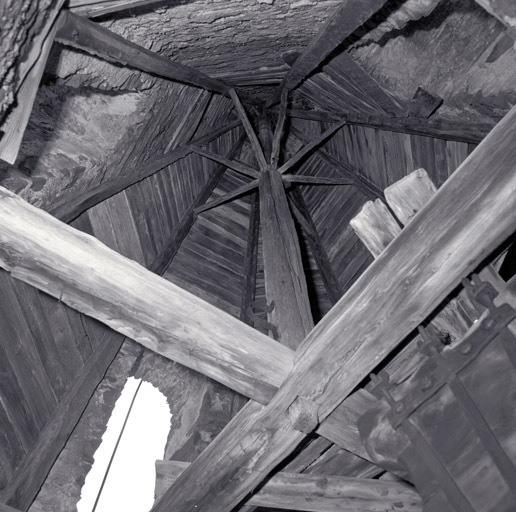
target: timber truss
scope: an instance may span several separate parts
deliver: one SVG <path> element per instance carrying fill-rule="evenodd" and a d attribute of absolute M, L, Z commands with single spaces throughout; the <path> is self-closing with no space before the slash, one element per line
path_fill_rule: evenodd
<path fill-rule="evenodd" d="M 387 0 L 344 1 L 337 13 L 290 69 L 268 107 L 280 103 L 274 133 L 266 115 L 259 119 L 257 135 L 240 100 L 252 103 L 230 85 L 137 46 L 81 17 L 94 9 L 103 13 L 152 1 L 76 2 L 70 1 L 68 10 L 59 1 L 49 25 L 44 44 L 54 39 L 80 49 L 170 79 L 192 84 L 232 98 L 239 119 L 150 163 L 121 185 L 100 187 L 70 205 L 55 205 L 55 217 L 32 206 L 7 189 L 0 189 L 0 265 L 14 276 L 160 354 L 197 371 L 249 398 L 248 403 L 194 462 L 183 466 L 152 512 L 227 512 L 241 506 L 282 506 L 282 499 L 313 499 L 320 491 L 344 509 L 351 499 L 357 510 L 367 510 L 367 499 L 401 502 L 406 510 L 421 510 L 418 495 L 401 483 L 358 478 L 323 478 L 298 474 L 303 468 L 278 469 L 298 448 L 318 435 L 367 460 L 371 460 L 354 425 L 361 413 L 375 403 L 375 398 L 359 385 L 433 312 L 469 273 L 513 233 L 516 220 L 516 112 L 514 108 L 482 141 L 473 153 L 401 231 L 377 254 L 374 262 L 343 297 L 330 270 L 322 278 L 337 304 L 315 327 L 313 322 L 292 211 L 306 231 L 317 237 L 298 193 L 287 196 L 284 185 L 356 185 L 372 199 L 383 197 L 383 192 L 319 146 L 345 123 L 367 124 L 390 123 L 393 128 L 472 141 L 488 128 L 411 122 L 403 118 L 404 108 L 385 95 L 386 116 L 375 119 L 288 110 L 287 96 L 348 36 L 383 6 Z M 277 330 L 280 343 L 254 329 L 246 317 L 244 322 L 224 313 L 63 222 L 70 221 L 91 206 L 194 151 L 250 178 L 251 182 L 208 204 L 209 186 L 194 210 L 194 215 L 256 189 L 260 194 L 252 215 L 262 228 L 267 300 L 275 304 L 268 320 Z M 317 139 L 309 142 L 302 133 L 293 133 L 304 146 L 286 162 L 280 165 L 281 144 L 287 115 L 319 119 L 336 123 Z M 257 167 L 235 160 L 242 139 L 226 157 L 210 153 L 201 146 L 241 124 L 252 146 Z M 315 151 L 341 174 L 341 178 L 316 178 L 292 173 L 293 167 Z M 28 509 L 37 491 L 30 490 L 20 498 L 19 488 L 12 485 L 1 496 L 0 510 Z M 194 220 L 189 219 L 165 256 L 152 269 L 162 273 Z M 11 122 L 27 124 L 27 109 L 15 110 Z M 27 87 L 20 92 L 32 106 L 36 90 Z M 42 73 L 46 59 L 40 54 L 32 71 Z M 3 157 L 15 158 L 19 142 L 13 142 Z M 324 270 L 326 255 L 319 254 L 319 267 Z M 514 304 L 516 297 L 509 293 L 506 300 Z"/>

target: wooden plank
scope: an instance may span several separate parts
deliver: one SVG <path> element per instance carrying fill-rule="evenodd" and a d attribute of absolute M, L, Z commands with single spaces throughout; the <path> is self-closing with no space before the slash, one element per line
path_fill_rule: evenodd
<path fill-rule="evenodd" d="M 255 494 L 247 501 L 248 505 L 289 510 L 320 512 L 341 512 L 345 510 L 351 512 L 390 512 L 397 509 L 409 512 L 422 512 L 422 503 L 419 495 L 410 484 L 399 482 L 381 482 L 373 479 L 344 477 L 321 474 L 302 474 L 279 472 L 274 476 Z M 175 482 L 180 475 L 190 464 L 186 462 L 172 461 L 156 461 L 157 479 L 155 493 L 156 500 L 160 498 L 166 488 Z"/>
<path fill-rule="evenodd" d="M 262 232 L 266 295 L 268 304 L 274 303 L 274 308 L 269 316 L 273 325 L 277 328 L 280 342 L 295 349 L 313 327 L 313 321 L 309 301 L 305 275 L 297 236 L 289 208 L 281 176 L 276 169 L 262 171 L 259 183 L 260 207 L 260 220 Z"/>
<path fill-rule="evenodd" d="M 256 178 L 259 176 L 259 172 L 255 169 L 248 165 L 238 161 L 228 159 L 222 156 L 207 150 L 194 145 L 189 145 L 190 149 L 194 152 L 209 159 L 224 165 L 244 175 L 252 178 Z"/>
<path fill-rule="evenodd" d="M 326 251 L 323 246 L 319 234 L 302 196 L 298 189 L 289 193 L 290 206 L 295 218 L 302 228 L 310 246 L 320 272 L 324 284 L 333 306 L 342 296 L 342 289 L 335 275 Z"/>
<path fill-rule="evenodd" d="M 261 170 L 266 169 L 267 163 L 261 145 L 244 108 L 237 93 L 234 89 L 230 89 L 229 93 L 232 99 L 238 115 L 243 125 L 253 149 L 255 157 Z"/>
<path fill-rule="evenodd" d="M 283 174 L 290 170 L 294 166 L 304 159 L 307 156 L 316 148 L 320 145 L 330 137 L 345 124 L 345 120 L 335 124 L 329 128 L 313 141 L 307 144 L 303 147 L 293 156 L 284 164 L 279 168 L 279 172 Z"/>
<path fill-rule="evenodd" d="M 165 156 L 144 164 L 135 167 L 126 171 L 123 177 L 119 177 L 112 181 L 104 183 L 90 189 L 74 198 L 60 201 L 54 201 L 47 211 L 53 215 L 63 221 L 68 223 L 72 221 L 88 209 L 152 175 L 162 170 L 166 167 L 187 156 L 192 151 L 186 146 L 180 146 Z M 216 130 L 210 131 L 210 133 L 190 141 L 194 144 L 202 145 L 208 143 L 240 125 L 240 121 L 233 121 Z"/>
<path fill-rule="evenodd" d="M 16 277 L 42 290 L 83 313 L 95 318 L 121 333 L 162 355 L 209 376 L 246 396 L 261 401 L 268 401 L 289 370 L 292 363 L 291 352 L 248 326 L 200 300 L 105 246 L 97 240 L 81 233 L 27 203 L 6 189 L 1 189 L 0 214 L 3 218 L 1 264 Z"/>
<path fill-rule="evenodd" d="M 315 38 L 313 38 L 303 53 L 297 59 L 282 81 L 276 94 L 269 104 L 275 104 L 279 99 L 283 89 L 292 90 L 297 86 L 317 68 L 329 54 L 357 29 L 385 5 L 386 0 L 345 0 L 333 15 L 329 17 L 327 21 Z"/>
<path fill-rule="evenodd" d="M 7 116 L 1 127 L 2 135 L 0 141 L 0 158 L 12 165 L 16 161 L 22 140 L 33 106 L 39 86 L 56 33 L 64 20 L 64 15 L 59 13 L 64 0 L 59 0 L 48 16 L 45 27 L 35 38 L 31 49 L 27 56 L 20 72 L 27 73 L 16 93 L 16 105 Z"/>
<path fill-rule="evenodd" d="M 253 327 L 254 323 L 249 314 L 248 309 L 251 308 L 255 298 L 258 249 L 258 242 L 260 227 L 259 204 L 259 196 L 257 191 L 253 196 L 249 221 L 246 253 L 244 267 L 244 284 L 242 288 L 242 295 L 240 311 L 240 320 Z"/>
<path fill-rule="evenodd" d="M 358 215 L 351 220 L 350 224 L 358 236 L 376 259 L 382 252 L 395 238 L 402 230 L 383 202 L 379 199 L 365 203 Z"/>
<path fill-rule="evenodd" d="M 285 134 L 286 109 L 288 101 L 288 90 L 284 89 L 282 92 L 281 99 L 279 114 L 277 123 L 275 129 L 272 145 L 270 162 L 272 167 L 277 168 L 278 166 L 281 147 L 281 142 Z"/>
<path fill-rule="evenodd" d="M 20 512 L 20 510 L 18 509 L 16 509 L 2 503 L 0 503 L 0 512 Z"/>
<path fill-rule="evenodd" d="M 513 232 L 516 219 L 516 197 L 512 192 L 516 187 L 516 147 L 513 143 L 516 132 L 516 109 L 513 108 L 441 188 L 414 219 L 359 278 L 353 286 L 311 332 L 298 350 L 295 367 L 267 407 L 245 407 L 168 490 L 151 512 L 173 511 L 224 512 L 233 508 L 266 478 L 305 438 L 306 434 L 299 432 L 291 424 L 286 411 L 298 395 L 319 405 L 318 416 L 323 421 L 342 401 L 454 288 L 460 278 L 470 272 L 493 250 Z"/>
<path fill-rule="evenodd" d="M 437 190 L 435 186 L 424 169 L 418 169 L 385 189 L 385 197 L 387 202 L 396 216 L 403 225 L 407 225 L 415 214 L 427 203 Z"/>
<path fill-rule="evenodd" d="M 294 183 L 310 185 L 326 185 L 332 186 L 353 185 L 354 181 L 350 179 L 342 178 L 336 178 L 321 176 L 291 175 L 287 174 L 283 176 L 283 180 L 288 183 Z"/>

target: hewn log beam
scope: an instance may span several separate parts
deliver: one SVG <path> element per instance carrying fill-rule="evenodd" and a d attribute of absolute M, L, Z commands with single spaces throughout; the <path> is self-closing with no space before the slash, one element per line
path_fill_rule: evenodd
<path fill-rule="evenodd" d="M 301 161 L 315 149 L 328 139 L 332 135 L 344 125 L 347 121 L 340 121 L 332 126 L 326 130 L 317 138 L 304 146 L 284 164 L 279 168 L 280 174 L 284 174 Z"/>
<path fill-rule="evenodd" d="M 124 38 L 105 28 L 77 15 L 67 11 L 64 26 L 59 29 L 56 35 L 57 40 L 66 45 L 86 52 L 111 62 L 128 66 L 160 77 L 165 79 L 177 81 L 229 96 L 230 85 L 220 80 L 215 79 L 195 69 L 164 57 Z"/>
<path fill-rule="evenodd" d="M 231 316 L 210 305 L 110 249 L 91 236 L 79 232 L 27 203 L 2 187 L 0 193 L 0 265 L 16 277 L 42 290 L 83 313 L 93 317 L 150 349 L 164 356 L 202 373 L 255 400 L 267 403 L 292 366 L 292 355 L 289 350 Z"/>
<path fill-rule="evenodd" d="M 163 3 L 163 0 L 69 0 L 67 6 L 70 11 L 85 17 L 96 17 L 133 8 L 147 6 L 151 6 L 158 3 Z"/>
<path fill-rule="evenodd" d="M 186 144 L 174 149 L 169 153 L 164 156 L 126 171 L 123 176 L 97 186 L 72 199 L 68 198 L 62 201 L 56 200 L 49 209 L 49 213 L 66 223 L 70 222 L 88 209 L 129 187 L 142 180 L 158 172 L 164 168 L 185 157 L 191 153 L 191 149 Z M 240 125 L 240 120 L 235 120 L 207 134 L 192 140 L 191 143 L 198 145 L 207 144 Z"/>
<path fill-rule="evenodd" d="M 397 482 L 382 482 L 374 479 L 280 472 L 274 476 L 255 494 L 251 496 L 247 503 L 249 505 L 300 511 L 325 512 L 341 512 L 345 510 L 356 512 L 389 512 L 397 509 L 408 512 L 422 512 L 421 498 L 411 485 Z M 156 465 L 157 481 L 155 497 L 159 498 L 165 488 L 175 482 L 181 473 L 188 467 L 189 463 L 173 461 L 158 461 Z"/>
<path fill-rule="evenodd" d="M 304 52 L 295 62 L 283 80 L 276 94 L 270 104 L 276 103 L 284 89 L 290 91 L 300 84 L 304 79 L 322 63 L 327 56 L 358 28 L 366 22 L 373 15 L 384 6 L 387 0 L 344 0 L 336 12 L 331 16 L 315 38 L 313 38 Z"/>
<path fill-rule="evenodd" d="M 241 186 L 231 192 L 228 193 L 216 200 L 211 201 L 203 205 L 198 207 L 194 209 L 195 215 L 226 203 L 247 193 L 258 187 L 259 180 L 253 180 L 253 181 Z"/>
<path fill-rule="evenodd" d="M 241 162 L 235 161 L 222 156 L 192 144 L 190 144 L 189 147 L 192 151 L 206 158 L 224 165 L 246 176 L 253 178 L 258 178 L 259 174 L 257 170 L 250 166 Z"/>
<path fill-rule="evenodd" d="M 321 275 L 324 284 L 333 306 L 339 300 L 342 295 L 342 289 L 334 272 L 326 251 L 323 246 L 315 225 L 310 215 L 305 202 L 299 190 L 294 190 L 289 193 L 289 198 L 291 209 L 297 221 L 300 225 L 307 239 Z"/>
<path fill-rule="evenodd" d="M 278 166 L 281 147 L 281 142 L 285 133 L 286 110 L 288 101 L 288 90 L 285 89 L 282 93 L 279 113 L 277 123 L 275 129 L 273 138 L 270 162 L 272 167 L 277 168 Z"/>
<path fill-rule="evenodd" d="M 451 292 L 461 277 L 471 272 L 483 259 L 512 233 L 516 220 L 516 148 L 513 143 L 516 132 L 516 109 L 513 109 L 470 155 L 411 222 L 362 275 L 353 286 L 311 332 L 299 348 L 295 367 L 267 407 L 258 407 L 239 413 L 165 494 L 160 502 L 153 507 L 153 512 L 186 512 L 194 509 L 198 512 L 226 512 L 236 506 L 274 470 L 298 445 L 306 436 L 292 425 L 288 412 L 291 404 L 300 396 L 317 406 L 320 420 L 325 419 L 354 388 Z"/>

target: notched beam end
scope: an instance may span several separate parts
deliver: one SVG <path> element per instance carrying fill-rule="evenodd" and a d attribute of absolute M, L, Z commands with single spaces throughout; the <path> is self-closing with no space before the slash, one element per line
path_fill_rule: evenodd
<path fill-rule="evenodd" d="M 301 396 L 297 396 L 288 409 L 288 414 L 292 427 L 297 430 L 304 433 L 309 434 L 315 431 L 319 424 L 319 405 Z"/>

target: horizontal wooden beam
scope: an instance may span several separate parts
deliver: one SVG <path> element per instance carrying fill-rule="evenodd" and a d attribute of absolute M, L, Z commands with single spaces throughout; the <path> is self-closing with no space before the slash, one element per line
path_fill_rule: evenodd
<path fill-rule="evenodd" d="M 292 90 L 297 86 L 315 70 L 343 41 L 351 35 L 372 16 L 383 7 L 387 0 L 344 0 L 334 14 L 330 16 L 315 38 L 313 38 L 307 48 L 295 62 L 283 80 L 270 104 L 274 104 L 279 100 L 283 89 Z"/>
<path fill-rule="evenodd" d="M 290 510 L 320 512 L 341 512 L 345 510 L 356 512 L 389 512 L 396 510 L 407 512 L 422 512 L 422 504 L 421 497 L 410 484 L 395 482 L 383 482 L 373 479 L 310 474 L 301 474 L 280 472 L 275 475 L 255 494 L 245 503 L 250 506 L 257 506 Z M 165 488 L 172 484 L 190 464 L 186 462 L 172 461 L 156 461 L 157 481 L 155 495 L 158 500 Z"/>
<path fill-rule="evenodd" d="M 320 421 L 324 420 L 381 361 L 440 304 L 457 285 L 461 278 L 469 273 L 492 251 L 512 233 L 516 224 L 516 160 L 516 107 L 510 112 L 470 155 L 411 222 L 361 276 L 335 306 L 316 326 L 297 350 L 295 367 L 268 405 L 247 407 L 238 414 L 180 477 L 153 508 L 152 512 L 188 512 L 194 509 L 198 512 L 225 512 L 234 508 L 274 470 L 308 435 L 296 429 L 287 412 L 299 396 L 305 402 L 310 402 Z"/>
<path fill-rule="evenodd" d="M 258 180 L 253 180 L 253 181 L 243 185 L 217 199 L 204 204 L 204 205 L 195 208 L 194 213 L 197 214 L 211 209 L 226 203 L 243 195 L 249 192 L 258 187 Z"/>
<path fill-rule="evenodd" d="M 283 175 L 283 179 L 285 182 L 292 183 L 311 185 L 353 185 L 354 181 L 348 178 L 336 178 L 320 176 L 291 175 Z"/>
<path fill-rule="evenodd" d="M 224 165 L 229 168 L 246 176 L 253 178 L 259 178 L 259 172 L 252 167 L 242 162 L 225 158 L 225 157 L 194 145 L 190 143 L 189 147 L 191 151 L 211 160 L 219 163 Z"/>
<path fill-rule="evenodd" d="M 154 4 L 163 4 L 163 0 L 69 0 L 67 5 L 68 9 L 76 14 L 87 17 L 96 17 L 138 7 L 151 6 Z"/>
<path fill-rule="evenodd" d="M 94 238 L 76 230 L 29 204 L 8 190 L 0 187 L 0 265 L 18 278 L 55 297 L 77 310 L 96 319 L 159 354 L 200 372 L 257 401 L 267 403 L 292 367 L 292 352 L 254 329 L 147 270 L 140 265 L 110 249 Z"/>
<path fill-rule="evenodd" d="M 64 222 L 69 223 L 88 209 L 144 179 L 149 177 L 191 153 L 191 149 L 185 144 L 174 149 L 166 155 L 131 169 L 126 170 L 123 177 L 117 177 L 117 178 L 92 188 L 73 198 L 66 198 L 62 201 L 56 200 L 47 211 Z M 240 121 L 236 120 L 195 139 L 190 143 L 199 145 L 206 144 L 212 141 L 240 125 Z"/>
<path fill-rule="evenodd" d="M 230 85 L 222 81 L 211 77 L 195 69 L 164 57 L 126 39 L 105 28 L 77 15 L 67 11 L 64 25 L 57 32 L 56 39 L 66 45 L 86 52 L 110 62 L 131 67 L 160 77 L 165 79 L 177 81 L 229 96 Z M 252 101 L 249 97 L 243 101 Z"/>

